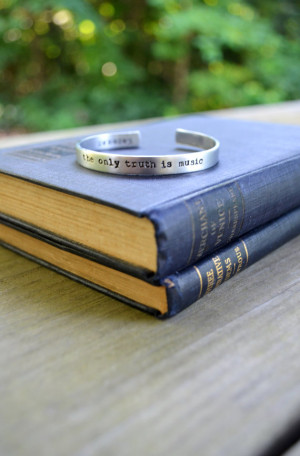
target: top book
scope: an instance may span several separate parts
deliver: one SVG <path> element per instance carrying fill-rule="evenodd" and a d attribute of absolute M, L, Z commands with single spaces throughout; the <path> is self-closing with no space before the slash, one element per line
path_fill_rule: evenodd
<path fill-rule="evenodd" d="M 1 217 L 32 232 L 41 234 L 45 238 L 53 238 L 65 248 L 94 259 L 115 268 L 153 280 L 183 269 L 249 231 L 276 218 L 300 205 L 300 128 L 291 126 L 248 122 L 193 115 L 164 120 L 137 127 L 141 133 L 141 148 L 137 150 L 139 155 L 155 155 L 176 153 L 175 132 L 177 128 L 201 132 L 214 137 L 220 141 L 220 159 L 217 165 L 207 170 L 193 173 L 150 177 L 146 176 L 125 176 L 101 173 L 81 167 L 76 161 L 75 140 L 56 141 L 0 150 L 0 207 Z"/>

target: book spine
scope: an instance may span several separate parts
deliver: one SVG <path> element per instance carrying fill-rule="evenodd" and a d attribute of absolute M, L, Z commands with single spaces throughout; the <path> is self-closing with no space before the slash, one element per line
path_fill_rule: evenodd
<path fill-rule="evenodd" d="M 167 287 L 169 310 L 166 316 L 170 316 L 174 315 L 198 300 L 220 285 L 268 254 L 294 237 L 300 234 L 300 208 L 299 208 L 283 216 L 276 220 L 256 229 L 216 252 L 213 256 L 209 256 L 192 266 L 182 272 L 171 275 L 162 281 L 162 284 Z"/>
<path fill-rule="evenodd" d="M 194 194 L 183 200 L 178 200 L 153 210 L 148 216 L 156 227 L 158 254 L 157 278 L 165 277 L 175 271 L 182 270 L 198 261 L 202 258 L 242 235 L 300 206 L 300 155 L 292 159 L 264 168 L 256 172 L 242 176 L 233 181 L 227 182 L 199 194 Z"/>

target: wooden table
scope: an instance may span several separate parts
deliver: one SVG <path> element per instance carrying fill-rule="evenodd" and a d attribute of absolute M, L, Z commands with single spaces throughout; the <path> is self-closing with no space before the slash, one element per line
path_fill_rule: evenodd
<path fill-rule="evenodd" d="M 165 455 L 237 456 L 300 454 L 300 390 L 300 236 L 217 289 L 209 295 L 174 318 L 166 321 L 157 320 L 4 249 L 0 248 L 0 311 L 1 315 L 0 386 L 0 456 L 19 456 Z M 222 111 L 223 116 L 300 123 L 300 103 L 288 103 L 278 106 Z M 24 137 L 6 139 L 6 145 L 24 141 Z M 50 137 L 48 133 L 27 138 L 32 140 Z M 63 136 L 77 134 L 78 131 L 56 133 Z M 79 132 L 89 132 L 93 127 Z M 285 453 L 294 444 L 293 449 Z"/>

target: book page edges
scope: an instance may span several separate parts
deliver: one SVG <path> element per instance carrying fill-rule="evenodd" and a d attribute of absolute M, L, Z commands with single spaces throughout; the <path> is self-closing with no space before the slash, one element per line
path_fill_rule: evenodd
<path fill-rule="evenodd" d="M 154 226 L 148 218 L 135 216 L 126 212 L 37 184 L 15 177 L 0 173 L 0 212 L 62 237 L 83 245 L 107 255 L 156 273 L 157 267 L 157 249 Z"/>
<path fill-rule="evenodd" d="M 131 300 L 157 310 L 162 314 L 166 313 L 168 309 L 166 290 L 164 286 L 154 286 L 135 277 L 105 266 L 101 264 L 63 250 L 61 250 L 47 243 L 18 231 L 4 225 L 0 224 L 0 240 L 17 249 L 43 261 L 84 279 L 99 286 Z"/>

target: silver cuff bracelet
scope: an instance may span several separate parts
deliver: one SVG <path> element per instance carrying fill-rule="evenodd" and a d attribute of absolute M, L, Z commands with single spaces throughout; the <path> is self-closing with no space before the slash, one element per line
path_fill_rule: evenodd
<path fill-rule="evenodd" d="M 201 149 L 199 150 L 193 150 L 182 153 L 177 153 L 165 155 L 140 155 L 114 152 L 119 149 L 127 149 L 138 148 L 140 143 L 140 135 L 139 131 L 124 132 L 113 132 L 96 135 L 85 138 L 76 145 L 77 156 L 77 160 L 80 165 L 87 168 L 101 172 L 107 173 L 127 175 L 164 175 L 188 173 L 207 169 L 217 164 L 219 157 L 219 141 L 202 133 L 180 129 L 176 129 L 176 142 L 185 145 Z"/>

